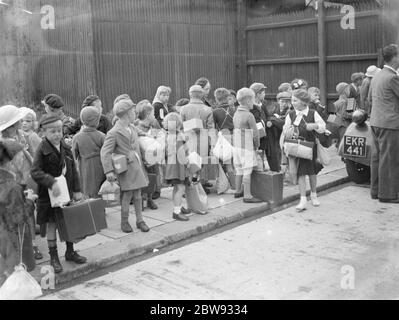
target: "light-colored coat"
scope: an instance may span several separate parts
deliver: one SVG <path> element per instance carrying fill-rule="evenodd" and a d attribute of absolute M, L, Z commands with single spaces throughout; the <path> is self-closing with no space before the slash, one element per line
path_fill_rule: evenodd
<path fill-rule="evenodd" d="M 138 134 L 134 126 L 130 125 L 131 132 L 122 125 L 120 121 L 117 121 L 114 127 L 108 132 L 101 150 L 101 157 L 104 173 L 106 174 L 114 171 L 112 160 L 112 154 L 124 155 L 127 157 L 128 165 L 128 170 L 125 172 L 117 176 L 122 191 L 136 190 L 148 186 L 148 181 L 143 164 L 139 147 Z"/>

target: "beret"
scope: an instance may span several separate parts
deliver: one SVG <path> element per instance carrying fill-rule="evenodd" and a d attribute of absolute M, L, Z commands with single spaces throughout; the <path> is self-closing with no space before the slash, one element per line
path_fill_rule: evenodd
<path fill-rule="evenodd" d="M 43 102 L 49 106 L 49 107 L 57 109 L 64 107 L 64 102 L 61 97 L 55 94 L 50 94 L 44 97 Z"/>

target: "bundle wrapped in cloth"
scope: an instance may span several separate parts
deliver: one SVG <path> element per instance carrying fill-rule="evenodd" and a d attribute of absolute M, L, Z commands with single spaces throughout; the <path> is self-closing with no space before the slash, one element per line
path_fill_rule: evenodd
<path fill-rule="evenodd" d="M 165 147 L 161 142 L 160 144 L 159 139 L 151 138 L 153 137 L 144 136 L 140 136 L 139 139 L 140 150 L 144 161 L 145 161 L 148 166 L 151 166 L 156 164 L 160 164 L 163 162 L 164 158 L 165 151 Z"/>

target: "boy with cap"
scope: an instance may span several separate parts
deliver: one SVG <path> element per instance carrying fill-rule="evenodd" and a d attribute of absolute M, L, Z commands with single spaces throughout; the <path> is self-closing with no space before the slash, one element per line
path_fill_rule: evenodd
<path fill-rule="evenodd" d="M 148 179 L 143 164 L 140 150 L 137 130 L 132 124 L 135 120 L 135 104 L 129 99 L 118 100 L 113 109 L 114 114 L 117 118 L 115 125 L 107 134 L 101 152 L 101 159 L 104 172 L 109 182 L 119 181 L 121 192 L 121 230 L 126 233 L 131 233 L 133 230 L 129 222 L 129 213 L 130 205 L 132 198 L 134 204 L 136 216 L 136 226 L 143 232 L 148 232 L 149 228 L 143 220 L 142 211 L 142 202 L 141 189 L 148 186 Z M 122 155 L 126 157 L 127 166 L 127 170 L 119 174 L 116 174 L 114 168 L 112 160 L 112 154 Z"/>
<path fill-rule="evenodd" d="M 64 175 L 67 182 L 69 194 L 73 199 L 79 201 L 82 197 L 78 174 L 75 165 L 71 149 L 63 140 L 63 132 L 62 134 L 63 123 L 61 119 L 55 115 L 51 114 L 44 115 L 39 123 L 45 137 L 37 149 L 31 172 L 32 179 L 37 183 L 39 188 L 37 204 L 37 222 L 41 227 L 41 234 L 43 237 L 47 235 L 50 257 L 50 263 L 56 273 L 62 272 L 63 269 L 58 256 L 56 231 L 63 218 L 62 209 L 58 207 L 53 208 L 50 201 L 49 192 L 52 192 L 55 197 L 59 196 L 61 191 L 59 186 L 55 178 Z M 66 242 L 67 249 L 65 255 L 66 261 L 72 261 L 78 264 L 82 264 L 86 262 L 86 258 L 81 256 L 75 251 L 71 242 Z"/>
<path fill-rule="evenodd" d="M 99 197 L 98 193 L 102 184 L 105 180 L 105 176 L 103 172 L 100 154 L 105 138 L 105 134 L 96 129 L 99 124 L 101 113 L 97 108 L 91 106 L 82 108 L 80 115 L 81 122 L 83 126 L 78 134 L 75 135 L 72 141 L 72 147 L 73 153 L 78 162 L 83 194 L 90 198 L 97 198 Z"/>
<path fill-rule="evenodd" d="M 251 191 L 251 176 L 253 169 L 257 164 L 256 157 L 256 150 L 258 150 L 260 144 L 258 132 L 254 115 L 249 111 L 253 108 L 255 100 L 255 95 L 254 91 L 248 88 L 241 88 L 237 94 L 237 99 L 240 104 L 233 118 L 234 128 L 233 140 L 234 150 L 234 166 L 236 170 L 236 189 L 240 190 L 243 185 L 243 194 L 245 203 L 258 203 L 262 201 L 252 196 Z M 238 197 L 243 196 L 239 193 L 234 196 Z"/>

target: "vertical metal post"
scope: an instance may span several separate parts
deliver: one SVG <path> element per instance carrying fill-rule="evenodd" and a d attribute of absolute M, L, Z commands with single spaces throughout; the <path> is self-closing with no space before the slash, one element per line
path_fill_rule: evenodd
<path fill-rule="evenodd" d="M 236 86 L 236 90 L 242 87 L 247 85 L 247 67 L 246 63 L 247 55 L 246 56 L 247 49 L 246 39 L 247 9 L 246 11 L 247 1 L 245 0 L 237 0 L 237 37 L 236 66 L 236 80 L 235 82 Z"/>
<path fill-rule="evenodd" d="M 327 89 L 327 72 L 326 49 L 326 38 L 325 19 L 325 15 L 324 0 L 318 0 L 317 10 L 318 16 L 318 43 L 319 65 L 319 87 L 321 94 L 321 103 L 326 106 L 327 104 L 327 98 L 328 94 Z"/>

